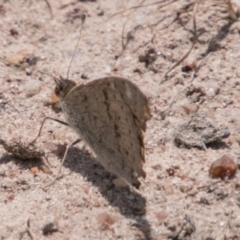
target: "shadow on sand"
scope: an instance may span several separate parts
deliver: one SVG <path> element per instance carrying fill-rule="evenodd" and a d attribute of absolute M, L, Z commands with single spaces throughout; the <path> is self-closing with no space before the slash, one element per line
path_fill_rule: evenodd
<path fill-rule="evenodd" d="M 81 150 L 76 147 L 70 147 L 64 166 L 75 172 L 80 174 L 97 187 L 99 191 L 102 195 L 108 201 L 110 205 L 118 208 L 121 214 L 130 219 L 132 219 L 132 225 L 139 229 L 144 235 L 144 239 L 148 240 L 152 239 L 151 234 L 151 227 L 149 223 L 145 218 L 146 210 L 146 200 L 144 196 L 143 196 L 132 188 L 127 187 L 125 188 L 118 188 L 114 187 L 112 181 L 115 177 L 104 169 L 90 153 L 86 150 Z"/>

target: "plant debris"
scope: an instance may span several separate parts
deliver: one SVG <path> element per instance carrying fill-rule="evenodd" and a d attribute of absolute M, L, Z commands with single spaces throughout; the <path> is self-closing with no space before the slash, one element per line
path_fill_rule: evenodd
<path fill-rule="evenodd" d="M 230 135 L 230 132 L 228 127 L 217 127 L 215 123 L 211 120 L 206 117 L 205 114 L 201 113 L 197 113 L 191 115 L 182 123 L 178 126 L 175 132 L 174 141 L 177 146 L 183 146 L 187 148 L 190 148 L 195 147 L 201 149 L 207 149 L 206 145 L 210 143 L 217 142 L 221 141 L 221 139 L 226 138 Z"/>

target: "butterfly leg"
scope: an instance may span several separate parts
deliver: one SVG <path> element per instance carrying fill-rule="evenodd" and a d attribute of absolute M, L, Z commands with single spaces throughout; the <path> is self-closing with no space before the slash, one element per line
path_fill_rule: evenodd
<path fill-rule="evenodd" d="M 43 120 L 37 136 L 30 144 L 34 144 L 37 139 L 40 135 L 44 124 L 47 119 L 49 119 L 55 121 L 64 125 L 69 126 L 68 124 L 60 120 L 53 118 L 49 117 L 45 117 L 44 120 Z"/>
<path fill-rule="evenodd" d="M 68 151 L 70 147 L 75 145 L 81 141 L 81 139 L 78 139 L 74 141 L 66 147 L 66 148 L 63 158 L 61 162 L 61 164 L 58 171 L 57 175 L 52 182 L 44 187 L 42 188 L 45 189 L 54 184 L 59 177 L 59 176 L 61 172 L 62 167 L 65 161 Z"/>

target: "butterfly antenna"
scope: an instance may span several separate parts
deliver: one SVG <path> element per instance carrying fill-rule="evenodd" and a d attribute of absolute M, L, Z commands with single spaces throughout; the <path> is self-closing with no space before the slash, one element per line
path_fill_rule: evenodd
<path fill-rule="evenodd" d="M 45 72 L 38 70 L 37 71 L 37 72 L 47 75 L 53 78 L 54 78 L 54 76 L 46 72 Z"/>
<path fill-rule="evenodd" d="M 74 58 L 79 44 L 81 37 L 81 35 L 83 27 L 84 22 L 86 18 L 86 15 L 84 14 L 82 14 L 81 17 L 82 22 L 80 31 L 76 47 L 70 62 L 67 73 L 67 78 L 68 80 L 71 65 Z"/>

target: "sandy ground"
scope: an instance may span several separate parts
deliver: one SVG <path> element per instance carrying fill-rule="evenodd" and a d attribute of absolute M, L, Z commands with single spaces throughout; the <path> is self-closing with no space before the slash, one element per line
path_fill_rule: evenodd
<path fill-rule="evenodd" d="M 191 57 L 196 59 L 199 68 L 194 77 L 191 72 L 183 72 L 181 65 L 174 68 L 165 79 L 164 74 L 190 49 L 193 39 L 192 6 L 184 12 L 179 10 L 191 2 L 186 0 L 178 1 L 163 8 L 159 8 L 160 4 L 129 10 L 110 18 L 114 13 L 141 4 L 138 0 L 126 1 L 107 0 L 103 1 L 50 0 L 53 18 L 44 0 L 12 1 L 2 0 L 0 4 L 0 33 L 1 58 L 8 58 L 9 62 L 2 60 L 0 64 L 0 137 L 5 140 L 20 138 L 23 143 L 28 143 L 35 137 L 44 117 L 48 116 L 63 120 L 63 115 L 60 109 L 51 107 L 48 103 L 51 99 L 54 83 L 53 78 L 37 71 L 43 71 L 55 76 L 67 76 L 68 67 L 76 46 L 81 24 L 80 16 L 83 12 L 87 17 L 83 28 L 81 40 L 70 69 L 69 79 L 73 79 L 78 83 L 87 82 L 101 77 L 113 75 L 121 76 L 129 79 L 139 86 L 148 96 L 153 118 L 149 121 L 145 135 L 146 161 L 144 168 L 147 174 L 139 190 L 115 187 L 111 181 L 115 178 L 103 169 L 84 142 L 71 148 L 62 170 L 63 177 L 44 191 L 42 187 L 49 183 L 56 175 L 61 158 L 52 153 L 57 144 L 67 144 L 76 139 L 76 134 L 69 128 L 52 121 L 47 122 L 37 143 L 38 147 L 43 149 L 51 165 L 52 174 L 41 171 L 37 161 L 16 159 L 0 147 L 0 220 L 0 239 L 160 239 L 189 239 L 200 240 L 240 239 L 240 177 L 239 170 L 233 178 L 224 180 L 212 179 L 209 175 L 209 169 L 213 161 L 225 154 L 232 157 L 236 163 L 240 164 L 240 80 L 240 21 L 231 21 L 225 6 L 220 1 L 200 3 L 196 14 L 197 24 L 197 41 L 191 53 Z M 188 117 L 182 106 L 199 107 L 198 112 L 204 113 L 218 126 L 227 126 L 232 134 L 218 146 L 209 146 L 205 149 L 177 147 L 173 142 L 174 133 L 178 125 Z M 175 100 L 163 119 L 159 113 L 168 107 L 175 95 Z M 145 57 L 148 51 L 153 52 L 149 59 Z M 122 40 L 127 44 L 122 52 Z M 122 39 L 122 32 L 125 25 L 125 30 Z M 145 4 L 154 3 L 149 0 Z"/>

